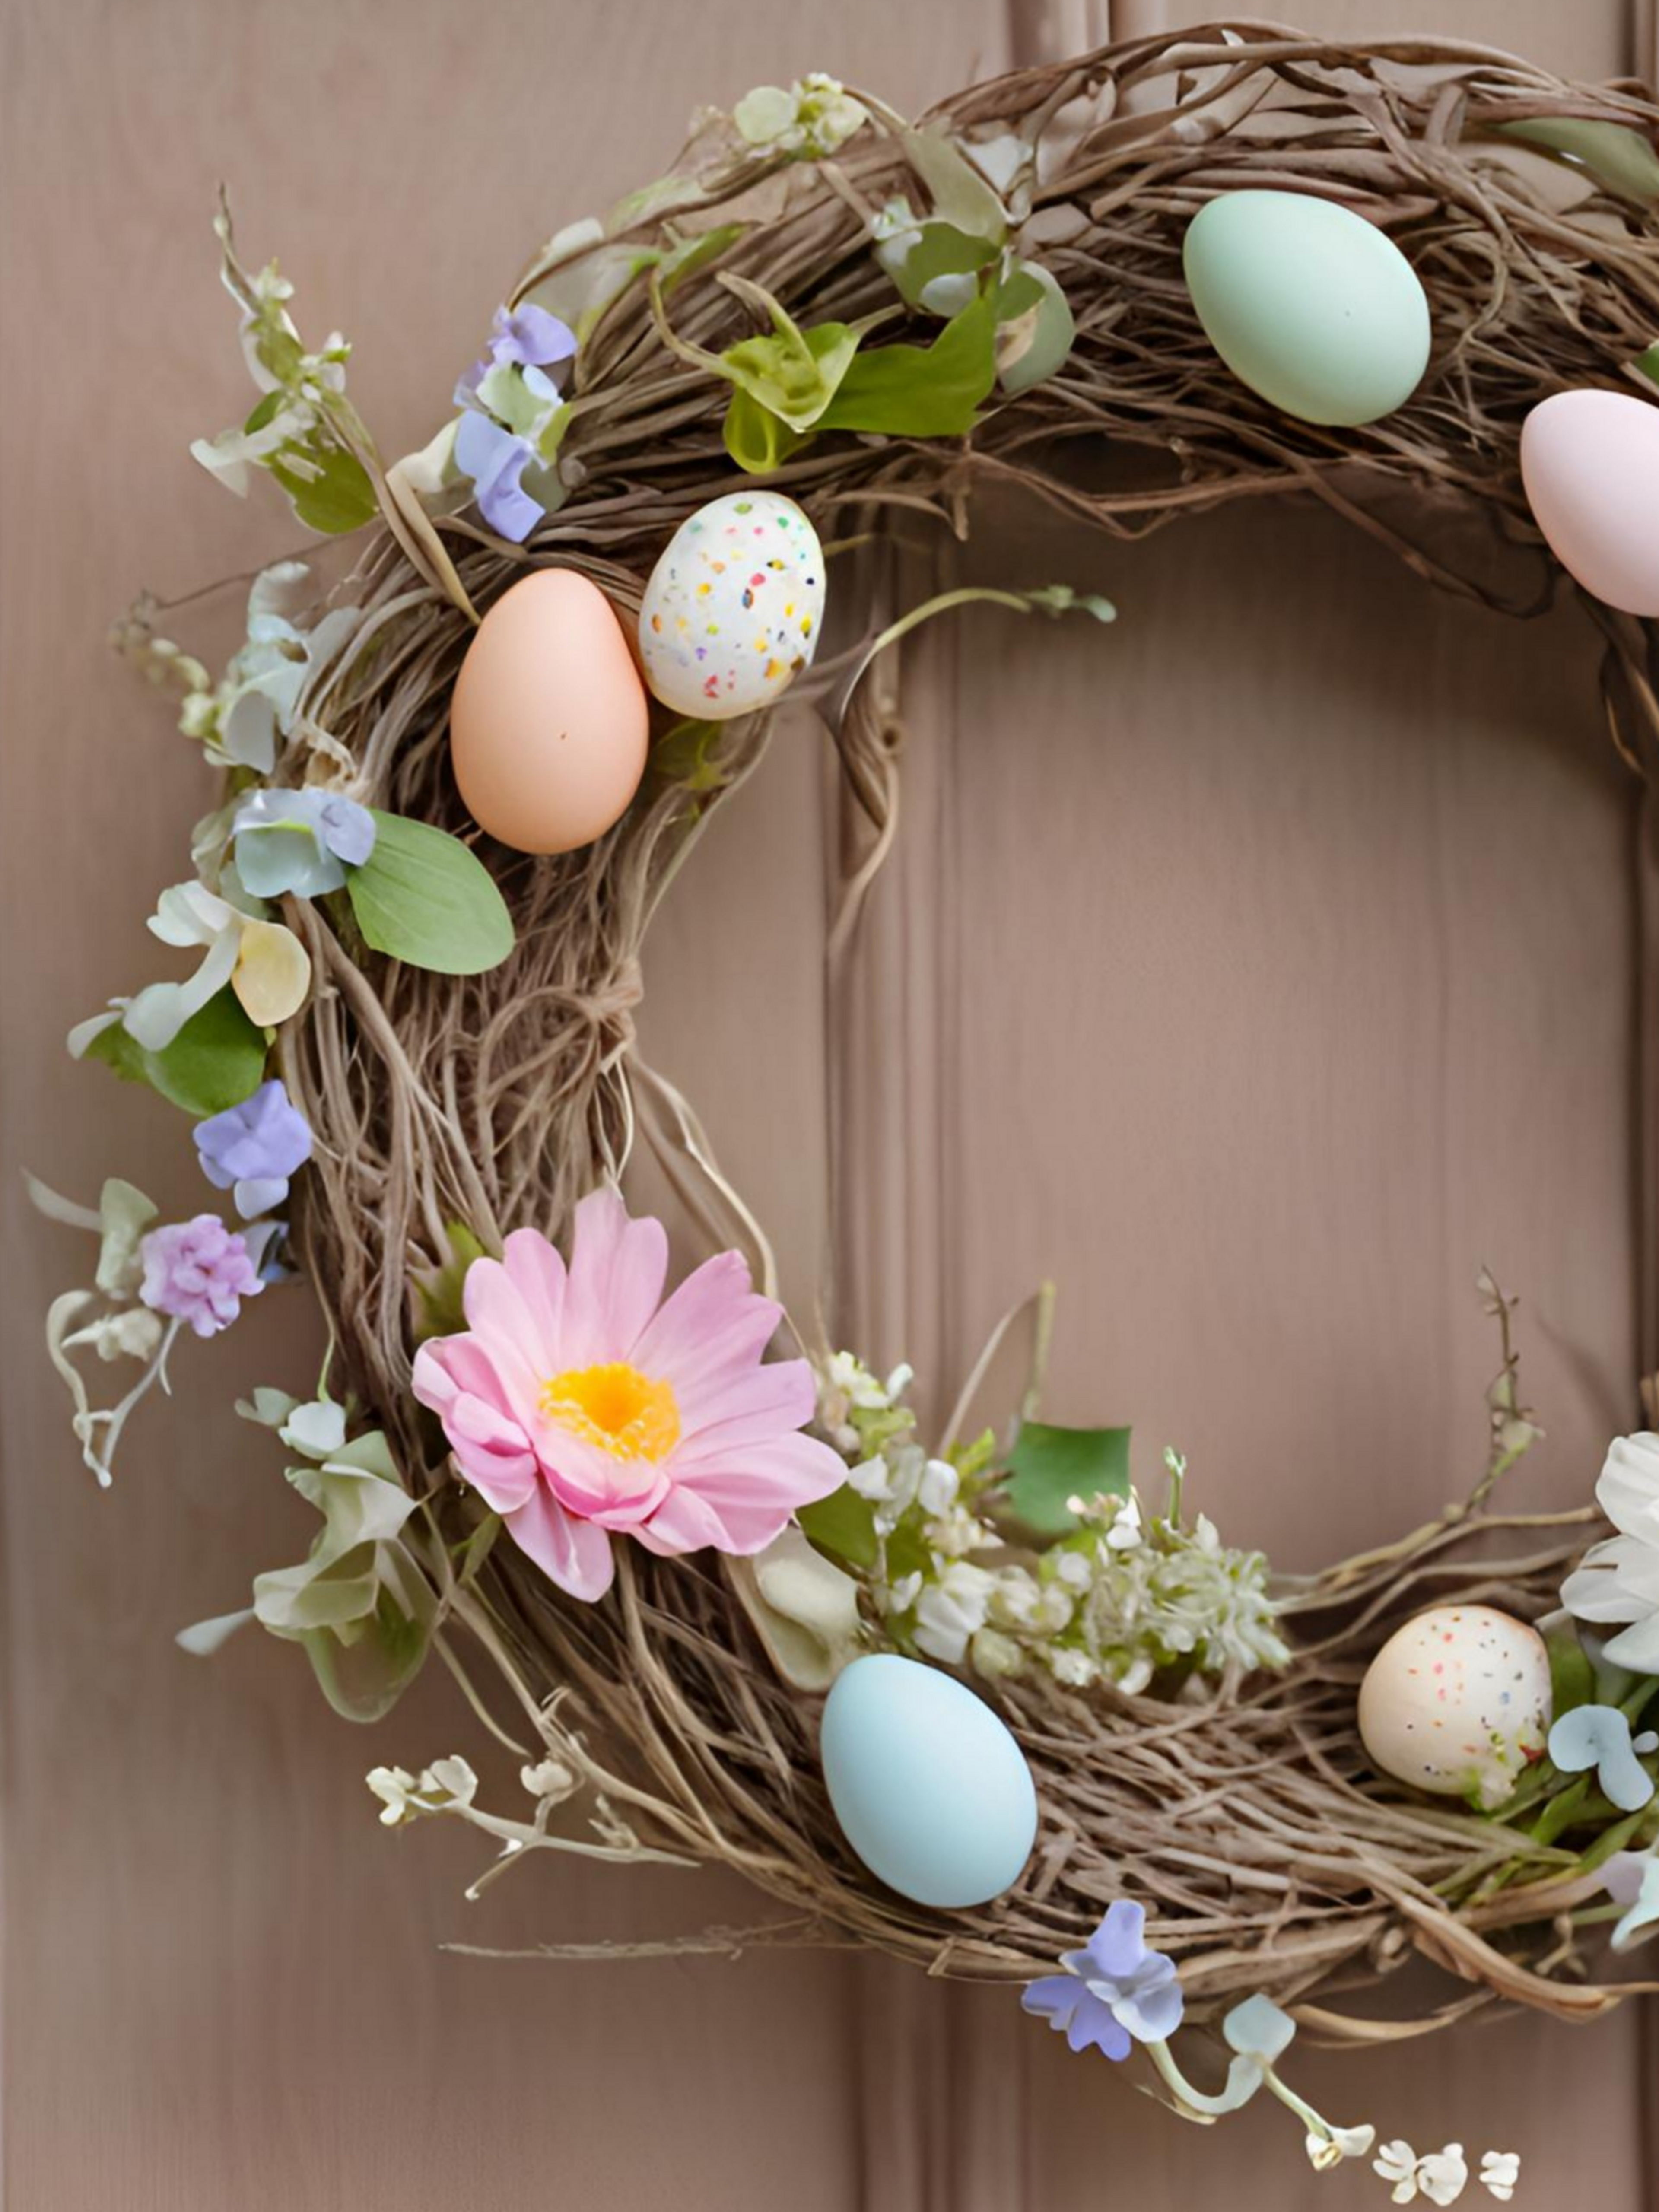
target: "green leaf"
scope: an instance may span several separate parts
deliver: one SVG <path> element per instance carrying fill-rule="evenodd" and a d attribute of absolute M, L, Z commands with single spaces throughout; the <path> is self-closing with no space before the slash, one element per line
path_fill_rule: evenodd
<path fill-rule="evenodd" d="M 458 1571 L 458 1579 L 464 1587 L 475 1581 L 488 1558 L 504 1524 L 500 1514 L 490 1512 L 474 1528 L 462 1547 Z"/>
<path fill-rule="evenodd" d="M 380 510 L 371 482 L 362 463 L 345 448 L 331 445 L 321 447 L 286 447 L 266 465 L 288 495 L 298 520 L 307 527 L 324 535 L 341 535 L 360 528 L 375 518 Z M 292 465 L 295 459 L 304 461 L 304 474 Z"/>
<path fill-rule="evenodd" d="M 1597 1695 L 1594 1667 L 1575 1629 L 1565 1628 L 1553 1631 L 1546 1638 L 1551 1674 L 1553 1717 L 1557 1717 L 1577 1707 L 1593 1702 Z"/>
<path fill-rule="evenodd" d="M 805 432 L 816 424 L 836 394 L 853 362 L 863 334 L 862 326 L 829 322 L 802 331 L 777 301 L 757 287 L 744 287 L 744 297 L 754 291 L 772 317 L 775 334 L 740 340 L 718 356 L 721 370 L 736 386 L 793 431 Z"/>
<path fill-rule="evenodd" d="M 246 1015 L 228 984 L 185 1024 L 171 1043 L 156 1052 L 139 1045 L 118 1021 L 101 1030 L 88 1045 L 85 1057 L 104 1060 L 123 1079 L 147 1084 L 169 1102 L 192 1115 L 205 1118 L 246 1101 L 263 1080 L 267 1054 L 266 1035 Z"/>
<path fill-rule="evenodd" d="M 1075 339 L 1075 322 L 1069 304 L 1055 277 L 1039 264 L 1026 262 L 1004 284 L 1000 299 L 996 354 L 998 378 L 1004 390 L 1013 395 L 1031 389 L 1055 374 L 1068 357 Z"/>
<path fill-rule="evenodd" d="M 723 426 L 723 439 L 729 454 L 740 468 L 751 474 L 769 475 L 781 466 L 808 441 L 809 434 L 793 430 L 744 391 L 734 389 Z"/>
<path fill-rule="evenodd" d="M 494 880 L 470 848 L 436 826 L 373 809 L 376 830 L 375 847 L 368 860 L 349 872 L 347 887 L 356 919 L 370 948 L 431 972 L 470 975 L 495 969 L 510 955 L 514 941 L 511 917 Z"/>
<path fill-rule="evenodd" d="M 999 256 L 998 245 L 940 220 L 925 219 L 896 230 L 876 244 L 876 258 L 910 307 L 947 316 L 968 303 L 979 287 L 969 280 Z"/>
<path fill-rule="evenodd" d="M 875 1566 L 880 1553 L 875 1528 L 873 1505 L 847 1484 L 827 1497 L 798 1510 L 797 1522 L 816 1548 L 835 1559 L 866 1569 Z"/>
<path fill-rule="evenodd" d="M 978 406 L 990 395 L 995 379 L 996 300 L 989 289 L 951 319 L 930 347 L 901 344 L 866 350 L 851 364 L 833 400 L 817 420 L 817 429 L 846 429 L 913 437 L 959 436 L 971 429 Z"/>
<path fill-rule="evenodd" d="M 962 230 L 1000 246 L 1006 235 L 1007 215 L 997 194 L 953 141 L 936 129 L 908 129 L 898 135 L 911 166 L 928 188 L 936 216 Z"/>
<path fill-rule="evenodd" d="M 1492 126 L 1498 134 L 1534 146 L 1585 172 L 1613 195 L 1643 205 L 1659 200 L 1659 156 L 1648 139 L 1638 130 L 1607 122 L 1579 118 L 1539 117 Z"/>
<path fill-rule="evenodd" d="M 653 775 L 698 794 L 722 789 L 731 778 L 719 757 L 726 735 L 726 725 L 688 719 L 677 721 L 653 744 L 649 764 Z"/>
<path fill-rule="evenodd" d="M 298 1637 L 329 1703 L 342 1717 L 363 1724 L 383 1719 L 419 1672 L 431 1644 L 428 1620 L 405 1613 L 384 1586 L 378 1592 L 373 1611 L 361 1625 L 361 1632 L 346 1642 L 328 1628 L 306 1632 Z"/>
<path fill-rule="evenodd" d="M 655 257 L 662 296 L 667 299 L 681 283 L 716 258 L 744 236 L 750 226 L 743 222 L 732 222 L 714 228 L 701 234 L 682 240 L 666 252 Z"/>
<path fill-rule="evenodd" d="M 1022 1424 L 1011 1454 L 1003 1490 L 1011 1510 L 1027 1528 L 1042 1535 L 1060 1535 L 1077 1525 L 1068 1500 L 1103 1495 L 1127 1497 L 1129 1487 L 1129 1451 L 1131 1431 L 1128 1428 L 1071 1429 L 1029 1420 Z"/>
<path fill-rule="evenodd" d="M 416 1333 L 417 1340 L 462 1333 L 465 1327 L 463 1297 L 465 1275 L 475 1260 L 491 1255 L 472 1231 L 459 1220 L 446 1224 L 451 1255 L 439 1267 L 414 1278 L 420 1313 Z"/>
<path fill-rule="evenodd" d="M 1659 386 L 1659 343 L 1656 343 L 1636 358 L 1632 365 L 1638 372 Z"/>

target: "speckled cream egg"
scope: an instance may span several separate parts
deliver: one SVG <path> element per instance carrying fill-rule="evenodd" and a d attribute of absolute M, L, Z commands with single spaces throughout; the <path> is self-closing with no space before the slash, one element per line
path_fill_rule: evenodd
<path fill-rule="evenodd" d="M 1432 1609 L 1409 1620 L 1379 1650 L 1365 1674 L 1359 1694 L 1357 1724 L 1372 1764 L 1392 1778 L 1432 1795 L 1468 1797 L 1491 1810 L 1510 1795 L 1521 1773 L 1543 1753 L 1553 1716 L 1549 1655 L 1537 1630 L 1493 1607 L 1460 1604 Z"/>
<path fill-rule="evenodd" d="M 547 855 L 577 849 L 603 836 L 625 812 L 642 777 L 647 756 L 648 705 L 623 629 L 606 597 L 590 581 L 570 569 L 538 568 L 510 586 L 489 608 L 467 650 L 454 687 L 449 719 L 452 765 L 462 799 L 479 825 L 500 842 L 526 853 Z"/>
<path fill-rule="evenodd" d="M 823 617 L 826 587 L 822 549 L 811 521 L 793 501 L 758 489 L 728 494 L 704 506 L 679 526 L 652 573 L 642 598 L 639 634 L 640 656 L 647 686 L 659 700 L 682 716 L 705 720 L 730 720 L 770 706 L 813 659 Z"/>

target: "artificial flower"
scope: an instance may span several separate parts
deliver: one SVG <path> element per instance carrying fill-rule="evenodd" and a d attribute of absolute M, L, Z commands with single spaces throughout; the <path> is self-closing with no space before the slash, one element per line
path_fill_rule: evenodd
<path fill-rule="evenodd" d="M 773 86 L 757 87 L 738 102 L 732 118 L 740 136 L 756 149 L 797 159 L 826 159 L 861 129 L 868 120 L 867 110 L 836 80 L 822 72 L 812 72 L 798 80 L 788 88 Z"/>
<path fill-rule="evenodd" d="M 1521 2160 L 1518 2154 L 1488 2151 L 1483 2154 L 1479 2179 L 1483 2185 L 1498 2202 L 1508 2203 L 1512 2199 L 1518 2181 Z"/>
<path fill-rule="evenodd" d="M 229 1326 L 238 1316 L 241 1299 L 257 1295 L 264 1287 L 244 1238 L 212 1214 L 202 1214 L 185 1223 L 167 1224 L 146 1233 L 140 1246 L 144 1272 L 138 1295 L 148 1308 L 187 1325 L 198 1337 L 210 1337 Z"/>
<path fill-rule="evenodd" d="M 1613 1441 L 1596 1486 L 1596 1500 L 1620 1533 L 1589 1547 L 1579 1569 L 1568 1577 L 1561 1590 L 1563 1604 L 1578 1619 L 1590 1622 L 1628 1624 L 1603 1647 L 1605 1659 L 1635 1674 L 1659 1674 L 1659 1434 L 1642 1432 Z"/>
<path fill-rule="evenodd" d="M 256 898 L 275 898 L 287 893 L 310 899 L 343 887 L 349 869 L 363 865 L 372 855 L 376 840 L 375 822 L 368 810 L 340 793 L 313 787 L 261 789 L 242 800 L 233 819 L 237 875 L 243 887 Z"/>
<path fill-rule="evenodd" d="M 301 944 L 286 927 L 246 913 L 192 881 L 164 890 L 148 927 L 161 941 L 178 947 L 202 946 L 205 953 L 194 975 L 184 983 L 162 982 L 147 987 L 128 1000 L 112 1000 L 109 1010 L 75 1026 L 68 1038 L 70 1054 L 79 1059 L 98 1034 L 118 1021 L 143 1048 L 164 1051 L 190 1019 L 228 983 L 250 1019 L 260 1027 L 275 1027 L 300 1009 L 309 988 L 312 964 Z"/>
<path fill-rule="evenodd" d="M 1591 1703 L 1574 1706 L 1553 1723 L 1547 1741 L 1548 1756 L 1563 1773 L 1583 1773 L 1595 1768 L 1601 1793 L 1623 1812 L 1637 1812 L 1648 1806 L 1656 1794 L 1654 1778 L 1640 1763 L 1640 1755 L 1659 1750 L 1659 1735 L 1649 1730 L 1633 1739 L 1628 1717 L 1616 1705 Z"/>
<path fill-rule="evenodd" d="M 290 1178 L 311 1156 L 313 1139 L 309 1124 L 292 1104 L 281 1078 L 266 1081 L 246 1101 L 198 1123 L 192 1134 L 204 1174 L 216 1188 L 232 1190 L 238 1213 L 246 1220 L 269 1211 L 287 1198 Z"/>
<path fill-rule="evenodd" d="M 423 1814 L 463 1808 L 471 1804 L 478 1788 L 478 1778 L 466 1760 L 457 1754 L 434 1762 L 416 1777 L 401 1768 L 376 1767 L 365 1777 L 369 1790 L 382 1801 L 381 1823 L 397 1826 Z"/>
<path fill-rule="evenodd" d="M 1133 2042 L 1161 2043 L 1180 2026 L 1184 2002 L 1173 1960 L 1146 1947 L 1144 1939 L 1145 1911 L 1139 1903 L 1118 1899 L 1083 1949 L 1062 1955 L 1065 1972 L 1034 1980 L 1023 1990 L 1022 2007 L 1066 2035 L 1073 2051 L 1093 2045 L 1115 2062 L 1127 2057 Z"/>
<path fill-rule="evenodd" d="M 299 719 L 301 702 L 315 676 L 329 666 L 362 619 L 356 607 L 334 609 L 307 629 L 293 620 L 310 592 L 310 571 L 305 563 L 290 560 L 273 564 L 257 577 L 249 595 L 246 641 L 230 662 L 222 683 L 210 690 L 204 681 L 185 702 L 180 725 L 185 734 L 204 739 L 216 756 L 267 776 L 276 766 L 278 738 L 291 734 Z"/>
<path fill-rule="evenodd" d="M 655 1553 L 674 1556 L 709 1547 L 741 1556 L 760 1553 L 781 1532 L 796 1508 L 827 1495 L 842 1483 L 844 1465 L 827 1444 L 799 1432 L 816 1408 L 812 1371 L 805 1361 L 763 1362 L 782 1310 L 751 1290 L 746 1264 L 732 1251 L 705 1262 L 664 1302 L 667 1235 L 655 1218 L 632 1219 L 617 1194 L 601 1189 L 577 1206 L 569 1266 L 540 1232 L 525 1228 L 508 1237 L 502 1260 L 475 1260 L 465 1282 L 465 1332 L 422 1344 L 414 1363 L 415 1395 L 441 1417 L 457 1465 L 527 1553 L 563 1589 L 585 1600 L 601 1596 L 614 1577 L 611 1535 L 627 1533 Z"/>
<path fill-rule="evenodd" d="M 1601 1869 L 1603 1886 L 1614 1901 L 1626 1908 L 1612 1935 L 1612 1946 L 1616 1952 L 1625 1952 L 1644 1939 L 1643 1931 L 1659 1923 L 1659 1854 L 1650 1850 L 1640 1852 L 1623 1851 L 1611 1856 Z"/>
<path fill-rule="evenodd" d="M 1401 2205 L 1414 2203 L 1420 2195 L 1437 2206 L 1449 2206 L 1462 2195 L 1469 2177 L 1462 2145 L 1450 2142 L 1440 2152 L 1418 2156 L 1408 2143 L 1397 2139 L 1382 2148 L 1373 2163 L 1373 2169 L 1382 2179 L 1393 2183 L 1392 2202 Z"/>
<path fill-rule="evenodd" d="M 521 544 L 547 509 L 522 488 L 523 471 L 537 459 L 535 447 L 526 437 L 511 432 L 486 414 L 470 410 L 461 417 L 455 437 L 454 457 L 458 468 L 473 479 L 477 504 L 485 521 L 502 539 Z"/>
<path fill-rule="evenodd" d="M 943 1664 L 961 1665 L 966 1656 L 969 1641 L 986 1623 L 995 1577 L 987 1570 L 957 1558 L 950 1561 L 938 1578 L 924 1586 L 916 1601 L 915 1640 L 919 1649 Z"/>
<path fill-rule="evenodd" d="M 826 1691 L 860 1648 L 862 1638 L 858 1583 L 813 1547 L 799 1528 L 791 1525 L 754 1558 L 734 1560 L 731 1572 L 733 1586 L 779 1674 L 793 1686 L 817 1695 Z"/>
<path fill-rule="evenodd" d="M 465 406 L 473 404 L 492 368 L 516 367 L 524 371 L 537 371 L 550 386 L 554 381 L 546 373 L 565 366 L 575 355 L 578 342 L 568 326 L 558 318 L 532 302 L 511 311 L 505 305 L 496 309 L 485 355 L 459 380 L 455 394 L 457 404 Z"/>

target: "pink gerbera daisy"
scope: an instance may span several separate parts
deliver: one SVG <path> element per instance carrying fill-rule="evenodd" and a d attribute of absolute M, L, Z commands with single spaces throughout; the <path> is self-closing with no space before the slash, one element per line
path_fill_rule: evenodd
<path fill-rule="evenodd" d="M 614 1576 L 611 1534 L 625 1531 L 653 1552 L 672 1556 L 709 1547 L 737 1555 L 759 1553 L 781 1532 L 796 1508 L 829 1494 L 845 1480 L 845 1464 L 828 1444 L 799 1432 L 816 1411 L 816 1386 L 805 1359 L 764 1363 L 763 1356 L 783 1316 L 778 1304 L 754 1292 L 742 1256 L 727 1251 L 702 1265 L 664 1302 L 668 1251 L 665 1231 L 654 1218 L 630 1218 L 620 1197 L 606 1188 L 577 1206 L 570 1266 L 538 1231 L 520 1229 L 507 1238 L 502 1259 L 475 1261 L 464 1284 L 466 1332 L 422 1345 L 413 1364 L 415 1395 L 441 1417 L 458 1467 L 533 1559 L 566 1591 L 589 1601 L 604 1595 Z"/>

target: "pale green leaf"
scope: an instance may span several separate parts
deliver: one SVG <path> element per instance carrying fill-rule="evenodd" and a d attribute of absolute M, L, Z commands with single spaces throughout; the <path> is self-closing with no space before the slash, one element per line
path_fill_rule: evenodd
<path fill-rule="evenodd" d="M 85 1057 L 105 1061 L 122 1079 L 144 1083 L 185 1111 L 205 1118 L 244 1102 L 264 1078 L 267 1052 L 266 1034 L 250 1020 L 228 985 L 188 1019 L 168 1045 L 156 1051 L 140 1046 L 118 1022 L 104 1028 L 87 1045 Z"/>
<path fill-rule="evenodd" d="M 1077 1524 L 1069 1500 L 1103 1495 L 1128 1496 L 1130 1430 L 1127 1428 L 1073 1429 L 1028 1420 L 1020 1425 L 1002 1489 L 1011 1509 L 1019 1521 L 1038 1535 L 1061 1535 Z"/>
<path fill-rule="evenodd" d="M 307 527 L 324 535 L 341 535 L 362 527 L 380 514 L 379 503 L 368 473 L 356 456 L 342 447 L 331 445 L 303 449 L 286 448 L 266 465 L 288 495 L 297 519 Z"/>
<path fill-rule="evenodd" d="M 796 1517 L 802 1532 L 820 1552 L 854 1565 L 869 1568 L 877 1565 L 880 1548 L 875 1528 L 872 1504 L 847 1484 L 829 1496 L 799 1509 Z"/>
<path fill-rule="evenodd" d="M 1029 391 L 1056 373 L 1069 356 L 1077 332 L 1073 312 L 1055 277 L 1038 263 L 1024 262 L 1003 289 L 999 304 L 1000 323 L 996 344 L 997 374 L 1003 389 L 1012 395 Z"/>
<path fill-rule="evenodd" d="M 416 967 L 441 974 L 468 975 L 492 970 L 507 957 L 514 945 L 512 921 L 500 891 L 477 855 L 458 839 L 432 825 L 374 809 L 375 845 L 369 860 L 349 872 L 347 888 L 356 921 L 369 947 Z"/>
<path fill-rule="evenodd" d="M 912 437 L 958 436 L 971 429 L 978 407 L 990 395 L 995 378 L 996 301 L 988 290 L 954 317 L 931 346 L 896 345 L 864 350 L 849 368 L 835 398 L 815 426 Z"/>
<path fill-rule="evenodd" d="M 1597 120 L 1565 117 L 1537 117 L 1492 126 L 1498 133 L 1534 146 L 1589 174 L 1613 195 L 1643 205 L 1659 200 L 1659 155 L 1644 135 L 1633 128 Z"/>
<path fill-rule="evenodd" d="M 1007 234 L 1006 215 L 1000 200 L 983 177 L 956 144 L 938 130 L 917 128 L 901 132 L 901 143 L 913 168 L 928 188 L 936 216 L 959 229 L 1000 246 Z"/>

